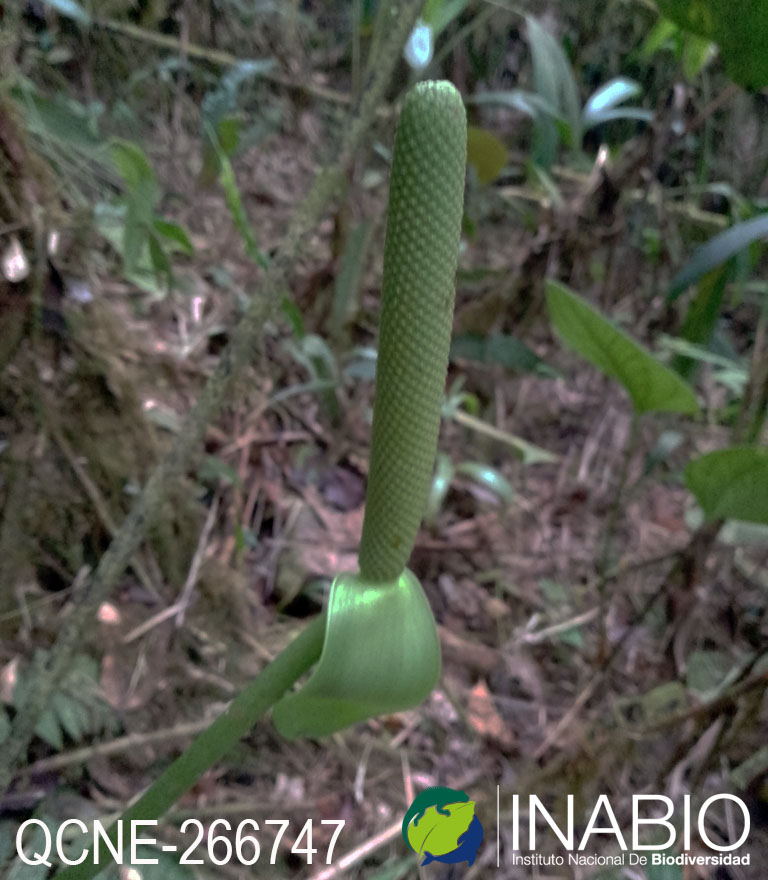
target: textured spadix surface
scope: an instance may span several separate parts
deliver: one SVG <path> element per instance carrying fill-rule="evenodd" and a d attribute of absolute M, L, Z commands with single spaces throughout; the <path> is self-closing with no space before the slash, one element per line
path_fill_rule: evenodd
<path fill-rule="evenodd" d="M 385 248 L 381 317 L 369 481 L 359 563 L 362 575 L 378 581 L 397 577 L 408 561 L 425 508 L 435 456 L 450 342 L 466 160 L 466 114 L 459 92 L 447 82 L 424 82 L 414 86 L 405 99 L 395 141 Z"/>
<path fill-rule="evenodd" d="M 301 690 L 282 699 L 274 708 L 273 721 L 285 737 L 325 735 L 364 719 L 417 705 L 430 693 L 440 674 L 440 650 L 434 619 L 418 579 L 406 568 L 425 507 L 434 463 L 450 341 L 466 159 L 466 116 L 460 94 L 447 82 L 417 84 L 406 96 L 395 140 L 387 222 L 382 295 L 382 311 L 374 409 L 371 460 L 358 574 L 340 574 L 330 591 L 323 651 L 314 672 Z"/>

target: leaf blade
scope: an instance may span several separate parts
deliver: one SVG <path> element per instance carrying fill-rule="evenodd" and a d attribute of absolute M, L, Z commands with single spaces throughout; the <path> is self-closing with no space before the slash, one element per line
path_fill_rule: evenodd
<path fill-rule="evenodd" d="M 716 236 L 696 250 L 691 258 L 672 280 L 667 296 L 667 301 L 674 301 L 691 285 L 697 282 L 706 274 L 759 239 L 768 237 L 768 213 L 764 213 L 749 220 L 738 223 Z"/>
<path fill-rule="evenodd" d="M 676 412 L 690 415 L 699 409 L 693 390 L 680 376 L 659 361 L 655 356 L 607 319 L 580 297 L 558 282 L 547 281 L 546 297 L 552 323 L 558 335 L 571 348 L 607 375 L 619 381 L 628 393 L 638 415 L 651 411 Z"/>
<path fill-rule="evenodd" d="M 768 525 L 768 447 L 736 446 L 708 453 L 690 462 L 686 468 L 685 481 L 689 490 L 693 493 L 708 519 L 726 518 Z"/>

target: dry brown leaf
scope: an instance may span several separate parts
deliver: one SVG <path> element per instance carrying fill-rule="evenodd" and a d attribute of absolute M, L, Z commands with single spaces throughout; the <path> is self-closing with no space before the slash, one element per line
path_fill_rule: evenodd
<path fill-rule="evenodd" d="M 512 750 L 515 746 L 515 739 L 496 709 L 493 698 L 484 680 L 480 679 L 470 692 L 467 716 L 470 724 L 480 735 L 495 742 L 501 749 Z"/>

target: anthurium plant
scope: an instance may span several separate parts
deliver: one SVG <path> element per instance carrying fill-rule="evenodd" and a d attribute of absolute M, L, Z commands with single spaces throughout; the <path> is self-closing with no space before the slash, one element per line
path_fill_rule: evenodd
<path fill-rule="evenodd" d="M 418 578 L 406 567 L 427 502 L 434 463 L 449 350 L 462 211 L 466 158 L 466 114 L 459 92 L 448 82 L 421 82 L 406 94 L 395 141 L 388 208 L 370 471 L 358 572 L 340 573 L 333 582 L 324 614 L 310 625 L 258 676 L 121 817 L 125 821 L 158 818 L 272 706 L 274 723 L 284 737 L 323 736 L 370 717 L 415 706 L 430 693 L 440 674 L 440 650 L 434 618 Z M 99 870 L 89 858 L 56 874 L 63 880 L 86 880 Z M 296 693 L 285 693 L 315 664 L 307 682 Z"/>

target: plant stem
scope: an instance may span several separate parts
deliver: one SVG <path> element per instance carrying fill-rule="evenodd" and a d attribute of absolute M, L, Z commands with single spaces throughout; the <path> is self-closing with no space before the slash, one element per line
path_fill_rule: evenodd
<path fill-rule="evenodd" d="M 621 465 L 621 469 L 613 503 L 608 514 L 598 571 L 598 584 L 600 633 L 599 638 L 598 658 L 601 666 L 607 656 L 607 638 L 606 625 L 607 603 L 607 583 L 609 579 L 609 568 L 611 549 L 629 473 L 629 466 L 636 447 L 639 435 L 639 417 L 633 409 L 630 425 L 629 436 L 625 445 Z"/>
<path fill-rule="evenodd" d="M 192 742 L 189 746 L 121 817 L 123 823 L 138 820 L 153 820 L 158 818 L 214 764 L 224 756 L 230 749 L 283 694 L 290 686 L 316 662 L 322 648 L 326 618 L 322 615 L 311 622 L 298 637 L 292 642 L 233 700 L 228 709 Z M 57 880 L 89 880 L 103 867 L 94 863 L 90 857 L 81 864 L 68 867 L 56 874 Z M 110 828 L 109 835 L 113 842 L 116 838 L 117 824 Z"/>

